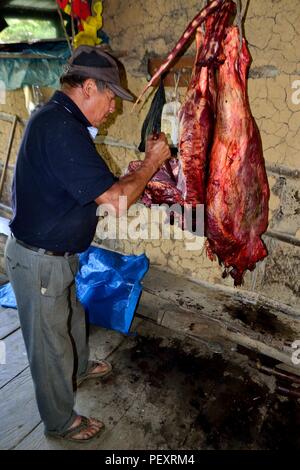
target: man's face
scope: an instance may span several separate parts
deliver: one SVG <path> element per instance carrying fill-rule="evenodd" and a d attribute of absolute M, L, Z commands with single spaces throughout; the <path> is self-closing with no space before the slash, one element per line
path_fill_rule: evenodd
<path fill-rule="evenodd" d="M 105 122 L 107 118 L 110 114 L 114 113 L 116 107 L 115 102 L 115 96 L 114 92 L 107 88 L 103 91 L 99 91 L 94 81 L 95 86 L 93 88 L 89 98 L 89 108 L 88 112 L 89 114 L 89 120 L 94 127 L 98 127 Z"/>

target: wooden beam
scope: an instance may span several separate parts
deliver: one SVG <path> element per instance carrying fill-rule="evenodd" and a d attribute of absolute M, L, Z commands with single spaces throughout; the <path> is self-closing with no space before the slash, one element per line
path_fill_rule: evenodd
<path fill-rule="evenodd" d="M 34 389 L 29 368 L 27 368 L 6 386 L 0 390 L 0 411 L 1 415 L 0 438 L 0 449 L 4 450 L 11 449 L 18 445 L 24 438 L 36 428 L 41 421 L 41 419 L 37 408 Z M 43 426 L 41 430 L 41 435 L 43 435 Z"/>
<path fill-rule="evenodd" d="M 33 54 L 27 53 L 29 54 L 24 53 L 8 52 L 3 52 L 1 53 L 0 54 L 0 58 L 3 59 L 33 59 L 37 60 L 41 59 L 54 60 L 58 59 L 56 57 L 52 57 L 46 54 Z"/>
<path fill-rule="evenodd" d="M 139 313 L 163 326 L 193 337 L 215 343 L 224 341 L 238 344 L 270 357 L 291 366 L 291 361 L 293 350 L 291 346 L 293 341 L 299 338 L 300 330 L 300 310 L 268 298 L 259 294 L 239 289 L 186 278 L 152 267 L 143 280 L 144 289 L 138 309 Z M 254 325 L 250 322 L 252 317 L 257 319 Z"/>
<path fill-rule="evenodd" d="M 5 179 L 6 173 L 7 168 L 11 151 L 12 146 L 16 127 L 17 121 L 17 117 L 16 114 L 13 118 L 11 129 L 9 137 L 8 144 L 6 152 L 4 161 L 1 175 L 0 180 L 0 197 L 1 199 Z"/>
<path fill-rule="evenodd" d="M 15 116 L 7 113 L 1 112 L 0 113 L 0 120 L 2 120 L 6 122 L 10 122 L 13 123 Z"/>
<path fill-rule="evenodd" d="M 292 245 L 300 247 L 300 239 L 297 238 L 289 234 L 283 233 L 285 232 L 280 232 L 272 230 L 268 230 L 264 235 Z"/>

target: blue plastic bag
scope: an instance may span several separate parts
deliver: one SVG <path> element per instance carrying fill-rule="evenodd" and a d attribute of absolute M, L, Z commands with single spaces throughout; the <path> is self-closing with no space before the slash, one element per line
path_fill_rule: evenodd
<path fill-rule="evenodd" d="M 83 305 L 88 316 L 90 323 L 127 334 L 130 328 L 142 289 L 141 281 L 149 268 L 149 263 L 148 258 L 144 255 L 137 256 L 133 255 L 124 255 L 97 247 L 90 247 L 88 250 L 80 255 L 80 267 L 76 277 L 76 284 L 77 296 L 79 300 Z M 17 308 L 15 297 L 11 284 L 9 283 L 0 287 L 0 305 L 6 308 Z"/>
<path fill-rule="evenodd" d="M 10 283 L 9 283 L 2 285 L 0 288 L 0 305 L 5 308 L 17 308 L 16 300 L 15 297 L 13 289 Z"/>
<path fill-rule="evenodd" d="M 87 251 L 80 255 L 80 267 L 76 279 L 77 297 L 83 305 L 88 316 L 90 323 L 118 331 L 122 333 L 129 333 L 130 328 L 142 289 L 141 281 L 149 268 L 149 263 L 148 258 L 144 255 L 137 256 L 133 255 L 124 255 L 97 247 L 90 247 Z"/>

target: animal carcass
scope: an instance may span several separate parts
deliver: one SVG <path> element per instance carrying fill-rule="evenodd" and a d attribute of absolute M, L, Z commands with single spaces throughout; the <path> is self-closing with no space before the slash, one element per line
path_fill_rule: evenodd
<path fill-rule="evenodd" d="M 244 271 L 254 269 L 257 262 L 267 255 L 266 248 L 260 236 L 266 231 L 268 223 L 268 211 L 269 189 L 264 161 L 260 134 L 250 109 L 247 92 L 247 73 L 250 62 L 250 56 L 244 39 L 241 52 L 238 27 L 232 27 L 227 30 L 224 46 L 225 63 L 219 66 L 216 126 L 213 146 L 210 158 L 209 175 L 206 198 L 206 233 L 208 240 L 208 253 L 212 259 L 216 254 L 221 263 L 227 268 L 234 279 L 236 285 L 241 285 Z"/>

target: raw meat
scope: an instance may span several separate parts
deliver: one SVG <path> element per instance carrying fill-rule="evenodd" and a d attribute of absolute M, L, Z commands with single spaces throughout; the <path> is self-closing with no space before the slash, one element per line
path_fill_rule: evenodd
<path fill-rule="evenodd" d="M 237 27 L 231 27 L 227 31 L 224 47 L 225 63 L 219 67 L 217 107 L 217 116 L 213 147 L 211 152 L 206 203 L 206 233 L 208 240 L 208 253 L 212 259 L 215 254 L 234 279 L 236 285 L 240 285 L 245 271 L 254 269 L 257 262 L 267 256 L 267 250 L 260 237 L 266 231 L 268 223 L 268 211 L 269 189 L 263 155 L 260 133 L 251 112 L 247 92 L 247 72 L 250 62 L 250 56 L 244 39 L 240 54 L 239 51 L 239 32 Z"/>
<path fill-rule="evenodd" d="M 169 165 L 164 164 L 148 183 L 142 197 L 142 201 L 148 208 L 153 204 L 166 204 L 170 205 L 178 203 L 178 204 L 182 205 L 183 201 L 181 193 L 177 188 L 178 168 L 178 161 L 175 157 L 168 161 Z M 131 173 L 137 170 L 140 166 L 142 162 L 140 161 L 131 161 L 128 168 L 128 173 Z"/>

